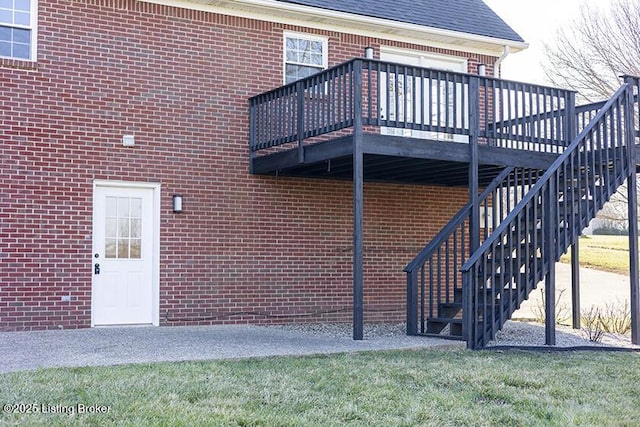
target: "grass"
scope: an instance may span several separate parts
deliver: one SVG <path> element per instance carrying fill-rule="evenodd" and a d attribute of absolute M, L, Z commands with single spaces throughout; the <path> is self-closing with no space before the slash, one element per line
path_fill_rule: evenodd
<path fill-rule="evenodd" d="M 170 363 L 93 368 L 53 369 L 0 375 L 0 403 L 73 406 L 79 404 L 109 406 L 108 414 L 0 414 L 0 425 L 136 425 L 184 426 L 201 425 L 226 426 L 440 426 L 489 425 L 534 426 L 600 425 L 635 426 L 640 423 L 640 356 L 636 353 L 544 353 L 448 350 L 419 350 L 363 353 L 308 357 L 285 357 L 232 361 Z"/>
<path fill-rule="evenodd" d="M 580 238 L 579 246 L 579 258 L 581 266 L 594 269 L 628 275 L 629 273 L 629 261 L 628 236 L 611 236 L 595 235 L 593 236 L 584 236 Z M 561 257 L 561 262 L 570 263 L 570 249 L 566 254 Z"/>

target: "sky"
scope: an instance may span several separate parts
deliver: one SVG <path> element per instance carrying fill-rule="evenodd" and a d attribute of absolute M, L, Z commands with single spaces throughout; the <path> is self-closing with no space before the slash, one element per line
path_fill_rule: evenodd
<path fill-rule="evenodd" d="M 545 77 L 541 66 L 544 56 L 543 42 L 552 43 L 557 30 L 561 26 L 566 25 L 579 15 L 580 5 L 585 0 L 538 0 L 534 1 L 518 0 L 483 0 L 529 44 L 529 48 L 521 52 L 509 55 L 502 64 L 502 78 L 541 84 L 545 84 Z M 609 0 L 586 0 L 595 3 L 601 3 Z"/>

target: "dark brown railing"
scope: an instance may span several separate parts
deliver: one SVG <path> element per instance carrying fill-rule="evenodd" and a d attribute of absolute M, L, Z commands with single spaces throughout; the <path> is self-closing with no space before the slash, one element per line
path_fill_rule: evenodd
<path fill-rule="evenodd" d="M 602 106 L 573 142 L 559 157 L 481 246 L 462 267 L 464 293 L 464 334 L 471 349 L 485 346 L 535 286 L 549 273 L 558 259 L 577 238 L 582 230 L 635 168 L 634 94 L 638 84 L 636 79 L 624 84 L 606 104 Z M 547 316 L 554 315 L 547 306 Z"/>
<path fill-rule="evenodd" d="M 574 118 L 575 95 L 572 91 L 461 73 L 451 72 L 366 59 L 354 59 L 309 77 L 254 97 L 250 99 L 250 150 L 252 156 L 269 153 L 274 147 L 298 148 L 302 154 L 305 144 L 316 142 L 317 137 L 350 128 L 354 125 L 355 104 L 359 103 L 357 111 L 362 111 L 362 125 L 378 127 L 380 131 L 422 138 L 468 142 L 470 134 L 477 136 L 478 143 L 531 151 L 559 153 L 569 144 L 572 136 L 569 131 Z M 355 80 L 362 82 L 361 87 L 355 90 Z"/>

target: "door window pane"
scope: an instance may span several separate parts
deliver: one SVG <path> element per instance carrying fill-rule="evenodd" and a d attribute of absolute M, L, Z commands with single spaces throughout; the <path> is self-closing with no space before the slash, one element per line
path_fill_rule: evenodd
<path fill-rule="evenodd" d="M 141 236 L 141 219 L 133 218 L 135 219 L 131 219 L 130 226 L 130 237 L 133 238 L 140 238 Z"/>
<path fill-rule="evenodd" d="M 129 257 L 129 243 L 128 239 L 118 239 L 118 254 L 117 258 L 122 259 L 130 258 Z"/>
<path fill-rule="evenodd" d="M 135 198 L 131 199 L 131 217 L 134 218 L 140 218 L 142 215 L 142 200 L 138 198 Z"/>
<path fill-rule="evenodd" d="M 106 197 L 105 206 L 106 216 L 109 217 L 114 217 L 114 219 L 117 215 L 117 198 L 113 197 Z"/>
<path fill-rule="evenodd" d="M 141 216 L 142 208 L 142 198 L 117 197 L 106 197 L 105 202 L 105 257 L 122 259 L 133 258 L 141 258 L 141 252 L 142 242 L 141 238 L 142 228 L 142 220 Z"/>
<path fill-rule="evenodd" d="M 117 222 L 116 218 L 106 218 L 105 223 L 105 237 L 108 238 L 113 238 L 117 237 Z"/>
<path fill-rule="evenodd" d="M 105 242 L 105 258 L 116 258 L 117 252 L 116 253 L 117 244 L 117 240 L 115 239 L 106 239 Z"/>
<path fill-rule="evenodd" d="M 129 216 L 129 198 L 125 198 L 121 197 L 122 198 L 118 198 L 118 210 L 117 210 L 119 219 L 120 218 L 128 218 Z"/>
<path fill-rule="evenodd" d="M 130 249 L 130 258 L 141 258 L 141 240 L 139 239 L 133 239 L 131 240 Z"/>
<path fill-rule="evenodd" d="M 129 220 L 128 218 L 119 218 L 118 221 L 118 238 L 122 239 L 130 237 Z"/>

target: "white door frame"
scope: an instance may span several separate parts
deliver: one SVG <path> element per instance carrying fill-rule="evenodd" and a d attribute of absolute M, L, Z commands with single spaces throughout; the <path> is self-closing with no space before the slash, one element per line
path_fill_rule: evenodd
<path fill-rule="evenodd" d="M 464 73 L 468 73 L 468 60 L 462 57 L 428 52 L 385 46 L 380 46 L 380 59 L 387 62 L 391 56 L 391 62 L 396 62 L 420 67 L 431 68 Z M 441 139 L 467 143 L 469 137 L 462 135 L 443 134 L 438 132 L 418 131 L 400 128 L 396 128 L 380 127 L 381 134 L 400 135 L 439 140 Z M 420 79 L 418 77 L 413 83 L 409 78 L 409 83 L 417 85 L 416 90 L 420 91 Z M 461 114 L 466 115 L 468 111 L 462 111 Z M 380 99 L 381 104 L 388 101 Z M 382 91 L 381 94 L 386 96 L 386 92 Z M 421 108 L 417 104 L 415 108 Z"/>
<path fill-rule="evenodd" d="M 92 280 L 91 283 L 91 327 L 95 327 L 95 321 L 94 317 L 95 309 L 94 305 L 95 301 L 93 294 L 94 288 L 94 279 L 95 275 L 93 274 L 94 254 L 99 252 L 95 246 L 95 237 L 96 233 L 94 216 L 97 208 L 96 188 L 101 187 L 134 188 L 143 189 L 149 189 L 153 190 L 153 234 L 152 269 L 152 325 L 159 326 L 159 278 L 160 274 L 159 270 L 160 262 L 160 201 L 161 183 L 108 180 L 93 180 L 92 231 L 92 247 L 90 264 Z"/>

